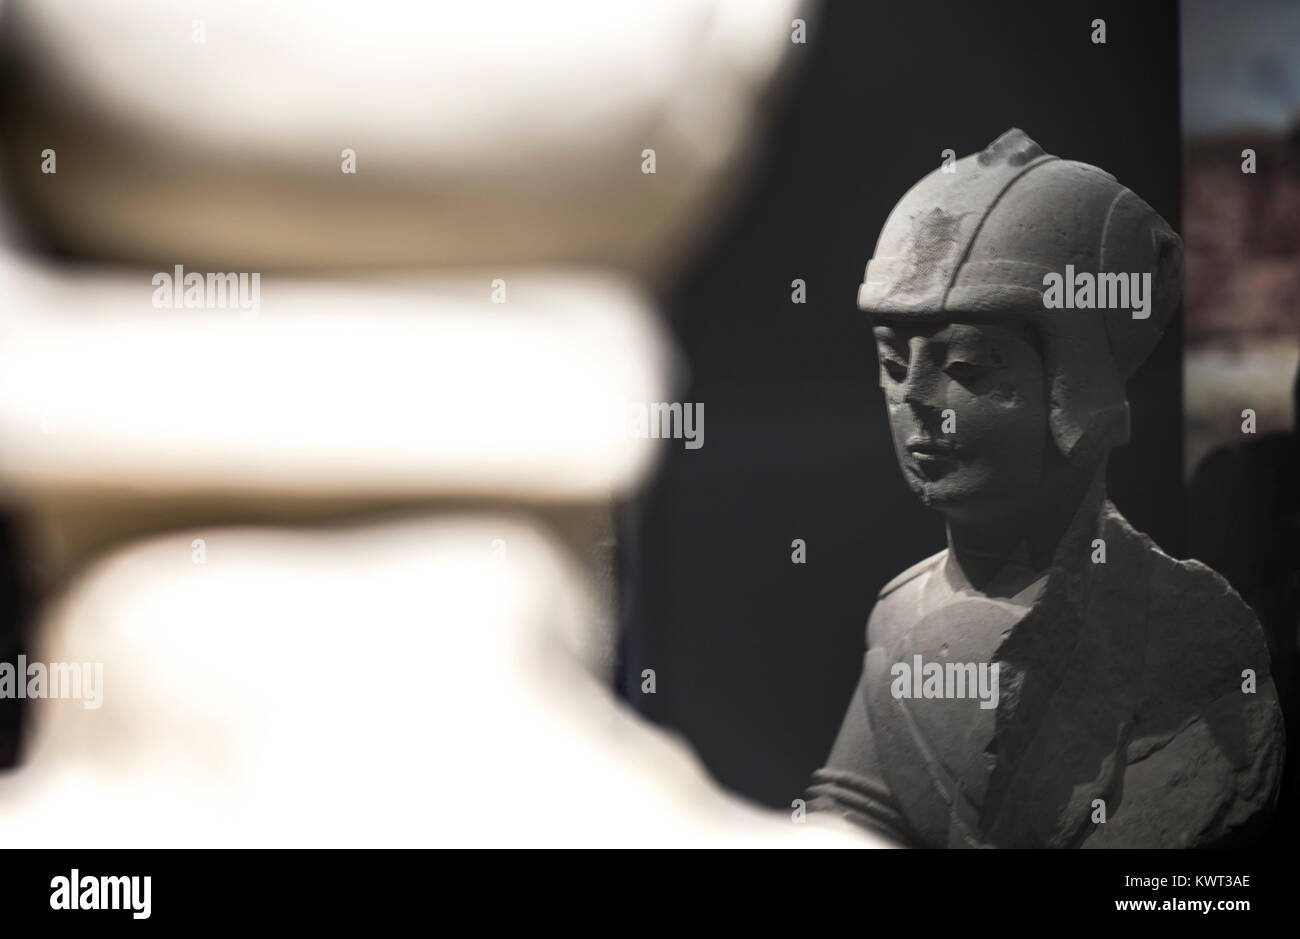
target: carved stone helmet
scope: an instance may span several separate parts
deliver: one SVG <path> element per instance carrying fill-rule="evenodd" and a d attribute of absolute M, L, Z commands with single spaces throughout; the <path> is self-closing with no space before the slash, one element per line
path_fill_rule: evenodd
<path fill-rule="evenodd" d="M 1058 449 L 1071 460 L 1087 462 L 1128 439 L 1128 407 L 1123 384 L 1151 352 L 1182 297 L 1182 250 L 1180 238 L 1150 206 L 1101 168 L 1048 155 L 1022 131 L 1012 128 L 982 151 L 931 172 L 902 196 L 885 223 L 858 294 L 859 308 L 873 315 L 944 320 L 960 317 L 1027 320 L 1040 337 L 1050 404 L 1050 431 Z M 1049 309 L 1044 305 L 1045 274 L 1066 275 L 1066 264 L 1077 274 L 1151 274 L 1149 316 L 1136 320 L 1131 309 Z"/>

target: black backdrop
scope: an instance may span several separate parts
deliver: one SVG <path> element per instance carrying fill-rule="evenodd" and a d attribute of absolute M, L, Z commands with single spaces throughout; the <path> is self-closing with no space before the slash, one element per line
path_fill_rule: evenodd
<path fill-rule="evenodd" d="M 981 149 L 1009 127 L 1019 126 L 1050 153 L 1100 165 L 1180 228 L 1180 151 L 1177 8 L 1174 2 L 842 2 L 827 3 L 809 23 L 808 45 L 795 50 L 805 61 L 769 135 L 757 175 L 717 236 L 663 300 L 690 371 L 677 399 L 705 403 L 705 447 L 695 451 L 665 440 L 659 474 L 622 520 L 622 691 L 647 717 L 684 733 L 722 784 L 772 806 L 789 806 L 828 751 L 860 670 L 866 619 L 878 589 L 897 572 L 944 546 L 942 524 L 911 497 L 893 460 L 868 324 L 855 307 L 856 289 L 884 219 L 898 198 L 951 148 L 961 157 Z M 1110 495 L 1133 523 L 1178 557 L 1183 547 L 1181 468 L 1181 330 L 1176 323 L 1130 387 L 1134 440 L 1111 456 Z M 807 281 L 807 304 L 791 304 L 792 279 Z M 656 694 L 640 693 L 642 669 L 656 670 Z M 791 540 L 807 542 L 807 564 L 791 563 Z M 1106 20 L 1107 44 L 1092 44 L 1092 22 Z"/>

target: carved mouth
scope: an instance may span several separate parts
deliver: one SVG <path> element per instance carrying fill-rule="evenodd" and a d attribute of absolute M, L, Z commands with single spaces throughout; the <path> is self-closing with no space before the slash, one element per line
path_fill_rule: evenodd
<path fill-rule="evenodd" d="M 942 439 L 913 437 L 908 439 L 905 445 L 908 452 L 919 460 L 953 460 L 963 449 L 950 440 Z"/>
<path fill-rule="evenodd" d="M 933 482 L 956 470 L 961 462 L 963 449 L 952 441 L 945 439 L 925 438 L 917 436 L 908 439 L 905 446 L 912 464 L 910 470 L 920 478 Z"/>

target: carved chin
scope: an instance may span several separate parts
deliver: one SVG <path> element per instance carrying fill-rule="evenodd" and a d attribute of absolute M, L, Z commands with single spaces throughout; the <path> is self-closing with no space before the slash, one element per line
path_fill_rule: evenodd
<path fill-rule="evenodd" d="M 1011 501 L 1015 494 L 1005 488 L 969 472 L 956 471 L 933 479 L 926 478 L 923 471 L 907 467 L 905 471 L 910 487 L 924 505 L 939 511 L 974 509 Z"/>
<path fill-rule="evenodd" d="M 940 482 L 929 482 L 912 480 L 912 488 L 923 504 L 930 508 L 941 509 L 948 507 L 957 508 L 963 505 L 978 502 L 978 498 L 973 498 L 969 490 Z"/>
<path fill-rule="evenodd" d="M 953 502 L 959 503 L 978 496 L 978 486 L 973 486 L 969 471 L 961 463 L 939 460 L 930 461 L 908 458 L 902 461 L 902 470 L 911 488 L 926 505 Z"/>

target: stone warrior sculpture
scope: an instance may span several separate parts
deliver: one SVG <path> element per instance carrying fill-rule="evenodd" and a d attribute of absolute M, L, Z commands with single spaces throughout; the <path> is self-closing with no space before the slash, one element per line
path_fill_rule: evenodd
<path fill-rule="evenodd" d="M 1104 495 L 1107 452 L 1129 436 L 1125 381 L 1150 352 L 1181 298 L 1181 240 L 1146 203 L 1099 168 L 1047 155 L 1024 133 L 1013 128 L 980 153 L 929 174 L 902 197 L 884 225 L 857 301 L 872 318 L 897 458 L 913 492 L 947 519 L 948 548 L 906 570 L 883 588 L 868 621 L 865 668 L 826 766 L 815 773 L 808 794 L 810 809 L 835 812 L 912 846 L 1184 847 L 1247 843 L 1269 822 L 1285 757 L 1283 729 L 1266 646 L 1256 618 L 1222 577 L 1199 562 L 1174 560 L 1132 527 Z"/>

